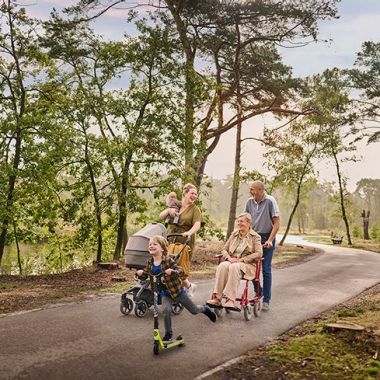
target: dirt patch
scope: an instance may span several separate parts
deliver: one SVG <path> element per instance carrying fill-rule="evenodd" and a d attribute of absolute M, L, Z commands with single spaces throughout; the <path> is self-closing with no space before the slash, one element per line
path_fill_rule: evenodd
<path fill-rule="evenodd" d="M 90 267 L 59 274 L 28 276 L 20 276 L 0 275 L 0 315 L 43 307 L 44 305 L 59 302 L 65 302 L 79 300 L 94 294 L 98 295 L 107 292 L 119 293 L 133 282 L 134 271 L 122 267 L 120 262 L 120 268 L 116 270 L 99 270 L 94 267 Z M 221 252 L 224 243 L 216 241 L 197 242 L 197 245 L 192 260 L 192 279 L 214 278 L 217 263 L 215 255 Z M 299 246 L 286 245 L 278 248 L 273 263 L 274 267 L 282 267 L 296 264 L 312 258 L 319 253 L 312 249 Z M 110 280 L 115 276 L 126 276 L 126 282 L 116 283 Z"/>
<path fill-rule="evenodd" d="M 324 379 L 328 380 L 353 379 L 380 379 L 380 363 L 379 359 L 380 341 L 380 283 L 360 295 L 333 309 L 298 326 L 277 338 L 274 342 L 251 350 L 237 363 L 208 377 L 215 380 L 228 379 L 266 379 L 271 380 L 304 379 Z M 359 324 L 365 328 L 363 332 L 340 330 L 331 333 L 325 329 L 325 324 L 342 320 Z"/>
<path fill-rule="evenodd" d="M 126 269 L 113 271 L 103 270 L 97 270 L 96 268 L 90 267 L 59 274 L 28 276 L 18 276 L 0 275 L 0 315 L 7 313 L 33 309 L 41 307 L 46 304 L 64 300 L 67 301 L 85 297 L 89 295 L 110 287 L 113 285 L 111 279 L 115 274 L 126 276 L 127 280 L 132 280 L 133 276 L 132 272 Z"/>

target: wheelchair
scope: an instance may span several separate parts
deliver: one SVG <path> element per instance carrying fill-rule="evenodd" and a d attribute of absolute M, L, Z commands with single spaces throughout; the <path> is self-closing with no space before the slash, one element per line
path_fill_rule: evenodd
<path fill-rule="evenodd" d="M 259 317 L 262 307 L 262 289 L 260 281 L 261 267 L 263 258 L 256 260 L 256 267 L 255 276 L 253 280 L 249 280 L 242 278 L 245 283 L 241 296 L 235 299 L 235 302 L 238 302 L 240 307 L 233 311 L 243 312 L 244 317 L 246 321 L 251 321 L 253 314 L 255 317 Z M 224 309 L 228 315 L 233 310 L 226 308 L 221 307 L 219 308 L 214 308 L 214 312 L 218 317 L 222 316 Z M 253 295 L 249 298 L 249 292 L 250 284 L 252 284 Z M 219 263 L 222 255 L 217 255 L 216 257 Z"/>

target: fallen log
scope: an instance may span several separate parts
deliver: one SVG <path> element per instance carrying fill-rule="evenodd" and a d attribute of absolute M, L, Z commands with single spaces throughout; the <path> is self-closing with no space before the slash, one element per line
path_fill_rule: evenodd
<path fill-rule="evenodd" d="M 100 269 L 114 270 L 118 269 L 118 263 L 114 262 L 101 262 L 97 264 L 97 267 Z"/>
<path fill-rule="evenodd" d="M 123 282 L 127 281 L 127 277 L 125 276 L 113 276 L 111 279 L 111 281 L 116 282 Z"/>
<path fill-rule="evenodd" d="M 341 320 L 336 321 L 338 322 L 333 323 L 329 323 L 324 326 L 325 331 L 334 332 L 340 330 L 360 331 L 364 331 L 365 329 L 366 328 L 362 326 L 352 322 Z"/>

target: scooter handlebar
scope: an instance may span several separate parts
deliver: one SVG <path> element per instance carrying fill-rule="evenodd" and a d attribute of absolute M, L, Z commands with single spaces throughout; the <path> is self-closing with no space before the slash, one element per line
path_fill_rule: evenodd
<path fill-rule="evenodd" d="M 157 273 L 154 274 L 146 271 L 144 269 L 143 273 L 144 275 L 158 278 L 159 277 L 163 276 L 165 273 L 165 271 L 161 271 Z M 172 269 L 172 273 L 179 274 L 177 270 Z"/>

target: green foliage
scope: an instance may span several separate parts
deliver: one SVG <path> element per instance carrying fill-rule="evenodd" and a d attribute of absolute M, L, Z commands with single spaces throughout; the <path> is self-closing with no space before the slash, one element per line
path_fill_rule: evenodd
<path fill-rule="evenodd" d="M 380 228 L 379 224 L 374 224 L 369 230 L 370 237 L 378 242 L 380 242 Z"/>
<path fill-rule="evenodd" d="M 244 119 L 289 104 L 305 93 L 304 84 L 292 77 L 291 68 L 283 64 L 276 44 L 298 43 L 299 39 L 317 38 L 317 20 L 335 17 L 337 1 L 272 2 L 213 2 L 186 2 L 180 8 L 177 3 L 146 15 L 131 14 L 127 22 L 135 22 L 137 34 L 118 41 L 104 41 L 84 19 L 103 5 L 97 1 L 81 1 L 61 15 L 54 10 L 46 23 L 31 19 L 25 10 L 14 2 L 1 5 L 0 47 L 4 54 L 0 57 L 0 75 L 7 80 L 0 79 L 0 207 L 1 245 L 14 243 L 16 235 L 20 243 L 36 244 L 41 241 L 49 241 L 40 259 L 30 257 L 21 249 L 23 263 L 29 268 L 33 261 L 43 271 L 63 270 L 96 259 L 110 259 L 121 244 L 124 227 L 130 232 L 155 219 L 163 204 L 158 200 L 169 191 L 180 189 L 182 180 L 189 177 L 195 182 L 203 182 L 204 166 L 222 134 L 236 125 L 237 119 L 222 120 L 219 106 L 235 110 L 237 102 L 237 83 L 245 96 L 241 103 Z M 335 69 L 310 79 L 310 92 L 305 106 L 317 111 L 303 123 L 294 123 L 287 134 L 265 134 L 269 143 L 281 139 L 271 169 L 276 173 L 269 186 L 286 189 L 285 194 L 295 194 L 295 182 L 303 175 L 302 199 L 299 206 L 300 217 L 307 214 L 313 206 L 313 224 L 323 227 L 336 223 L 328 215 L 329 207 L 311 205 L 307 197 L 315 174 L 311 164 L 303 165 L 313 146 L 335 149 L 337 154 L 347 154 L 338 126 L 348 104 L 346 94 L 340 91 L 340 77 Z M 223 221 L 230 192 L 226 184 L 211 180 L 215 188 L 204 187 L 202 201 L 211 215 L 200 235 L 204 237 L 215 236 L 222 238 Z M 376 46 L 368 44 L 359 64 L 371 68 Z M 262 177 L 262 173 L 242 173 L 239 181 Z M 318 124 L 318 132 L 312 130 Z"/>
<path fill-rule="evenodd" d="M 352 231 L 353 235 L 353 237 L 362 239 L 363 237 L 363 231 L 361 227 L 355 224 L 353 227 Z"/>
<path fill-rule="evenodd" d="M 380 57 L 380 43 L 376 41 L 365 41 L 362 45 L 362 50 L 358 53 L 354 68 L 346 71 L 348 78 L 349 85 L 359 90 L 360 94 L 359 99 L 355 98 L 353 100 L 355 107 L 355 111 L 352 115 L 352 122 L 354 125 L 351 132 L 358 134 L 357 139 L 361 139 L 366 138 L 368 143 L 375 143 L 380 141 L 379 111 L 380 107 L 380 69 L 379 65 Z M 362 127 L 357 127 L 360 122 Z"/>

